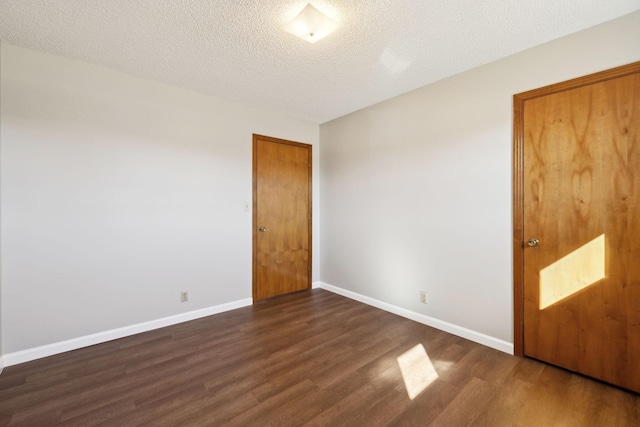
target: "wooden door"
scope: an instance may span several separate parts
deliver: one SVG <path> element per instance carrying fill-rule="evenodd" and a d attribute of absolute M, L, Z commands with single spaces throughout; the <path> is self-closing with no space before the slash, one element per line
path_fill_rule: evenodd
<path fill-rule="evenodd" d="M 253 295 L 254 301 L 310 288 L 311 284 L 311 145 L 257 135 L 253 136 L 254 171 L 253 220 Z"/>
<path fill-rule="evenodd" d="M 640 62 L 610 71 L 516 96 L 516 186 L 523 190 L 519 197 L 516 187 L 516 203 L 523 203 L 516 211 L 516 234 L 517 240 L 516 255 L 516 317 L 521 316 L 523 330 L 516 322 L 516 352 L 635 391 L 640 393 Z M 522 292 L 518 290 L 518 269 L 522 271 Z"/>

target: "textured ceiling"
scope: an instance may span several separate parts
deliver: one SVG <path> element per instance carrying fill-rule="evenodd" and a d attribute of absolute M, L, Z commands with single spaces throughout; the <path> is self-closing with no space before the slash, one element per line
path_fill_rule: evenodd
<path fill-rule="evenodd" d="M 147 79 L 159 81 L 254 107 L 268 109 L 317 123 L 322 123 L 449 76 L 640 9 L 640 0 L 350 0 L 311 0 L 313 5 L 341 23 L 337 31 L 319 42 L 310 44 L 280 29 L 307 4 L 302 0 L 1 0 L 0 5 L 0 39 L 12 44 L 105 66 Z"/>

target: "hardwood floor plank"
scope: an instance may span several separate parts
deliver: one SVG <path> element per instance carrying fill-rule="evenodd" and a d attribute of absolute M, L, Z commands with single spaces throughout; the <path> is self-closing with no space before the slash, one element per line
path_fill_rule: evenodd
<path fill-rule="evenodd" d="M 640 426 L 640 396 L 533 360 L 514 357 L 320 289 L 270 299 L 251 306 L 7 368 L 0 374 L 0 425 L 13 426 L 243 426 L 467 426 Z M 400 356 L 421 346 L 438 377 L 411 399 L 399 363 Z"/>
<path fill-rule="evenodd" d="M 380 352 L 384 351 L 392 345 L 391 341 L 386 339 L 383 341 L 378 341 L 376 346 L 370 347 L 363 351 L 359 351 L 350 347 L 348 352 L 341 359 L 334 360 L 335 364 L 323 367 L 310 374 L 310 379 L 321 388 L 325 388 L 354 371 L 369 363 L 379 356 Z"/>
<path fill-rule="evenodd" d="M 195 426 L 212 425 L 224 425 L 232 418 L 260 404 L 260 403 L 250 392 L 253 387 L 258 383 L 255 379 L 245 377 L 239 378 L 235 381 L 230 381 L 219 387 L 209 388 L 203 395 L 189 401 L 174 412 L 164 419 L 176 421 L 167 425 L 191 425 Z"/>
<path fill-rule="evenodd" d="M 494 396 L 488 403 L 485 408 L 473 422 L 472 425 L 479 426 L 520 426 L 531 425 L 534 419 L 526 417 L 533 415 L 527 412 L 530 407 L 530 402 L 529 398 L 533 388 L 532 384 L 517 378 L 509 378 L 497 391 Z"/>
<path fill-rule="evenodd" d="M 376 380 L 369 379 L 361 388 L 346 396 L 336 404 L 331 406 L 303 425 L 308 427 L 317 426 L 342 426 L 357 425 L 354 420 L 360 417 L 367 409 L 386 397 L 388 393 L 396 392 L 393 390 L 389 390 L 384 387 L 385 378 L 381 378 Z"/>
<path fill-rule="evenodd" d="M 460 388 L 441 380 L 436 380 L 422 393 L 415 398 L 409 405 L 388 424 L 391 427 L 409 427 L 413 426 L 417 427 L 428 426 L 460 392 Z"/>
<path fill-rule="evenodd" d="M 474 377 L 464 386 L 456 396 L 443 410 L 429 426 L 464 426 L 471 425 L 475 420 L 483 411 L 486 405 L 497 391 L 497 387 L 483 380 Z"/>
<path fill-rule="evenodd" d="M 233 418 L 229 421 L 229 425 L 243 426 L 254 425 L 271 425 L 278 420 L 279 425 L 295 425 L 299 421 L 288 418 L 288 414 L 296 405 L 297 401 L 305 395 L 317 390 L 317 387 L 310 380 L 304 380 L 284 390 L 263 401 Z"/>

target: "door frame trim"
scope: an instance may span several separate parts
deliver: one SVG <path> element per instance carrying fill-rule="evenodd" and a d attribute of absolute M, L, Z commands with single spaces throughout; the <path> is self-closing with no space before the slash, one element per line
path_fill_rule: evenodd
<path fill-rule="evenodd" d="M 257 145 L 259 140 L 304 148 L 308 150 L 309 171 L 308 178 L 309 203 L 308 236 L 308 272 L 307 289 L 312 289 L 312 274 L 313 270 L 312 261 L 312 248 L 313 212 L 312 207 L 313 189 L 312 185 L 313 169 L 313 146 L 309 144 L 257 134 L 253 134 L 252 157 L 252 237 L 252 297 L 254 305 L 258 300 L 256 299 L 257 291 L 257 261 L 258 263 L 257 248 L 258 227 L 257 220 Z"/>
<path fill-rule="evenodd" d="M 524 356 L 524 211 L 524 107 L 525 101 L 552 94 L 637 73 L 640 73 L 640 61 L 633 63 L 536 89 L 520 93 L 513 96 L 513 286 L 514 308 L 514 354 L 518 356 Z"/>

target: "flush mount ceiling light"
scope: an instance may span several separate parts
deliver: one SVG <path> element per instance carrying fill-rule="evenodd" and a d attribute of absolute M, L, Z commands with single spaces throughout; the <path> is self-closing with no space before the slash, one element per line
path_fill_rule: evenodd
<path fill-rule="evenodd" d="M 284 27 L 284 30 L 309 42 L 314 43 L 332 33 L 337 27 L 337 23 L 310 4 L 307 5 L 295 18 Z"/>

